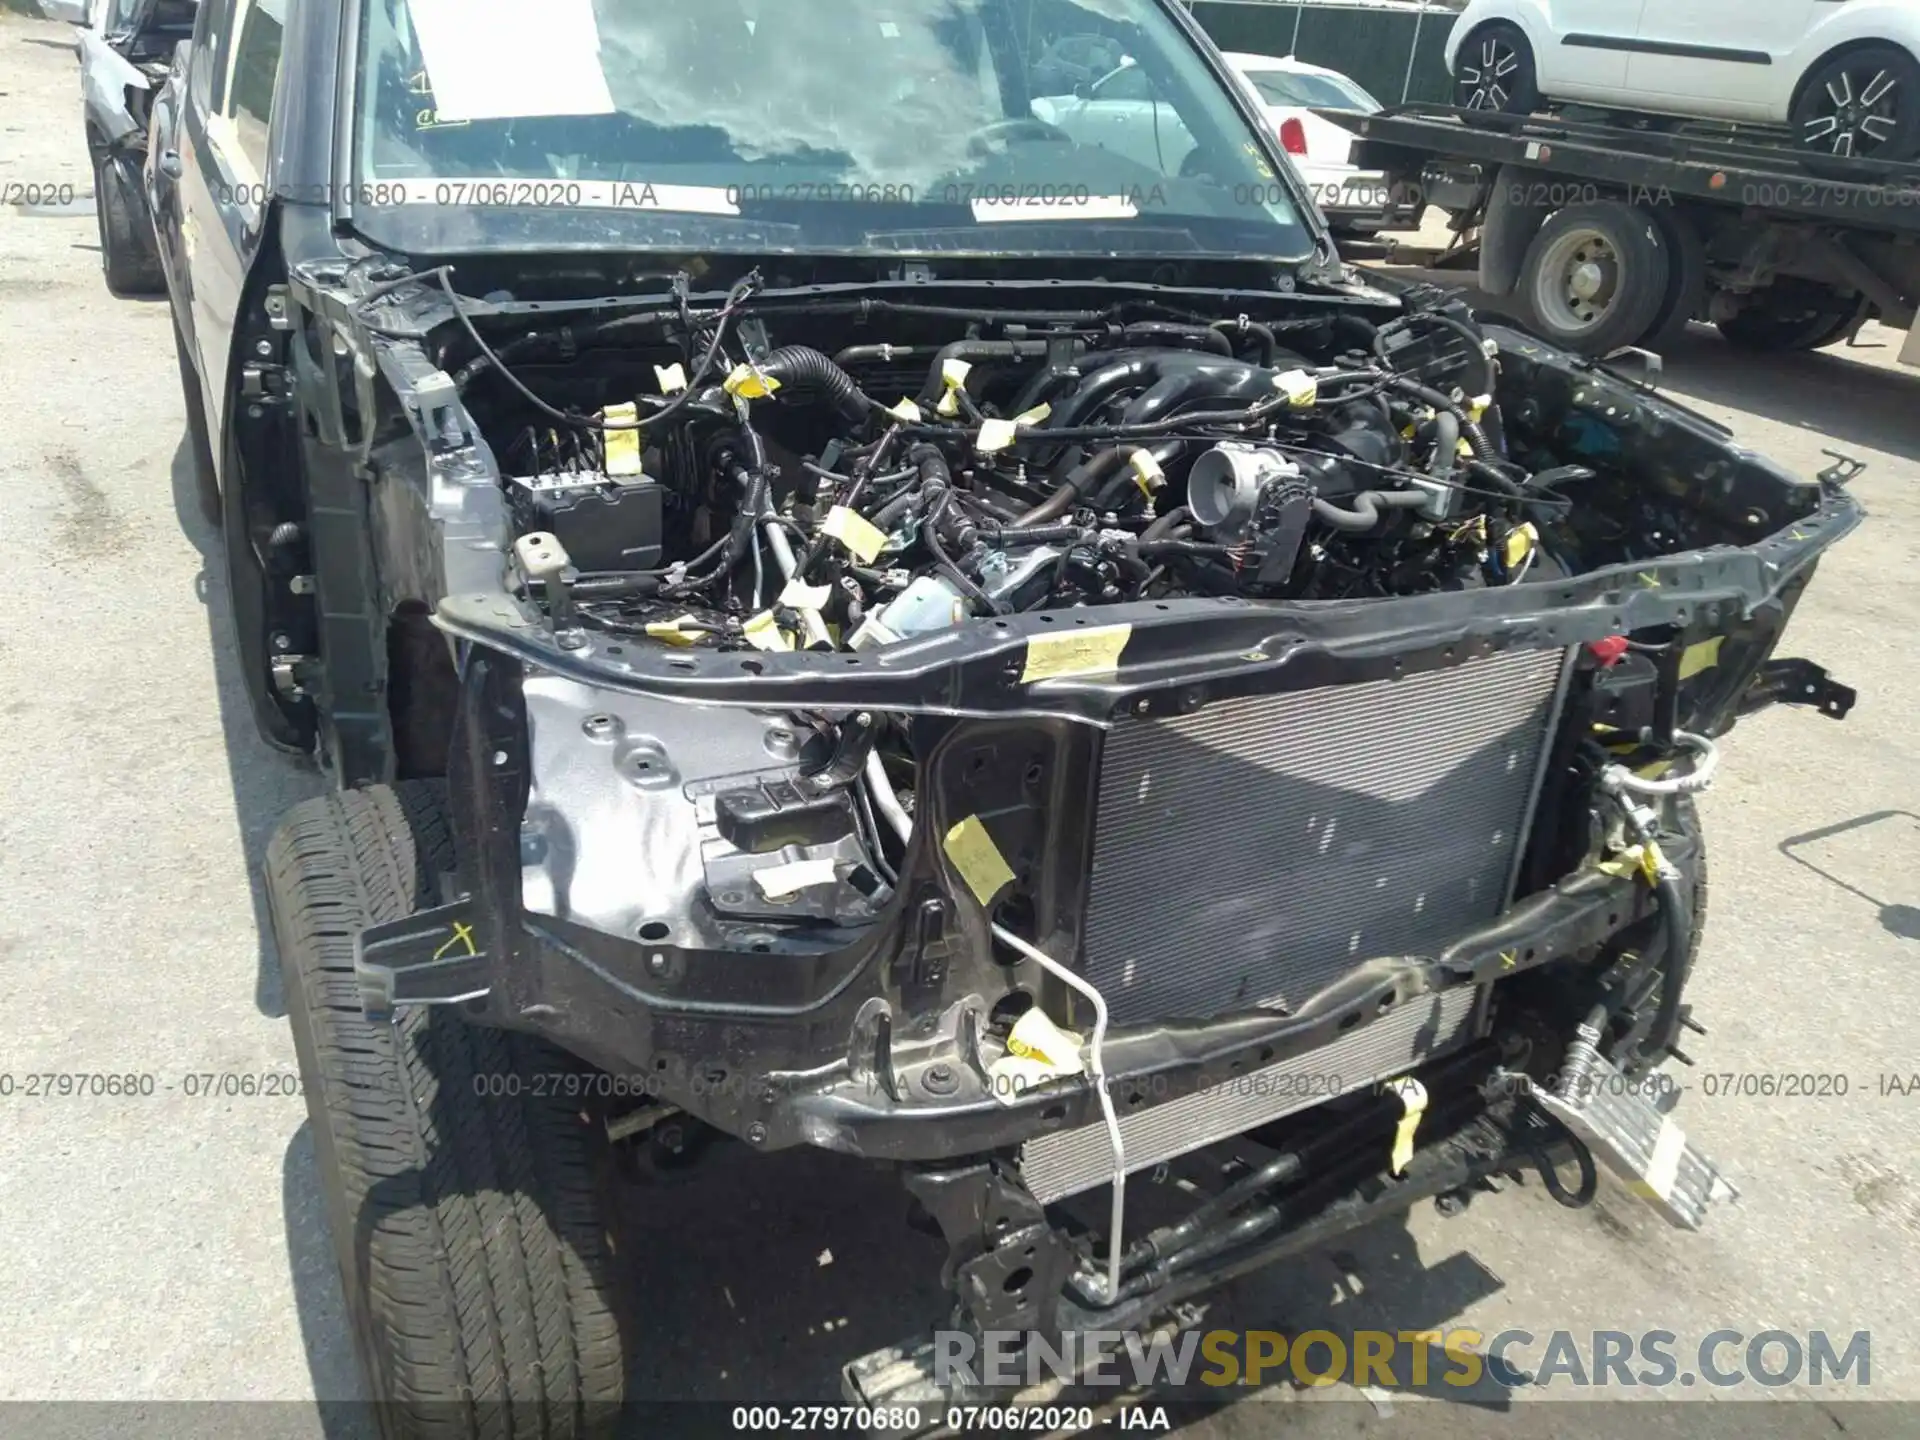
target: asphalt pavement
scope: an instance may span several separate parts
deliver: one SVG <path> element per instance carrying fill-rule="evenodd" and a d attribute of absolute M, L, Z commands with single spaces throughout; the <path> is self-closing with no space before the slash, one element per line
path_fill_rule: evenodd
<path fill-rule="evenodd" d="M 266 749 L 245 715 L 215 537 L 196 514 L 166 304 L 110 299 L 101 281 L 74 62 L 65 27 L 0 12 L 0 816 L 0 1400 L 277 1401 L 275 1433 L 345 1435 L 358 1414 L 314 1406 L 361 1393 L 318 1197 L 304 1102 L 278 1089 L 295 1065 L 261 903 L 257 863 L 276 817 L 321 784 L 311 769 Z M 1739 1408 L 1739 1435 L 1920 1434 L 1920 1409 L 1841 1409 L 1844 1400 L 1920 1400 L 1920 1046 L 1920 748 L 1912 718 L 1920 712 L 1920 374 L 1893 366 L 1897 337 L 1870 326 L 1865 347 L 1767 359 L 1736 353 L 1701 326 L 1668 355 L 1664 387 L 1731 427 L 1742 442 L 1811 475 L 1836 448 L 1870 463 L 1855 487 L 1873 518 L 1825 562 L 1782 651 L 1818 660 L 1863 695 L 1846 723 L 1782 707 L 1740 726 L 1704 807 L 1713 855 L 1712 910 L 1692 999 L 1705 1026 L 1678 1114 L 1743 1192 L 1699 1234 L 1676 1233 L 1610 1181 L 1590 1210 L 1562 1210 L 1532 1184 L 1485 1197 L 1451 1220 L 1429 1208 L 1233 1287 L 1205 1323 L 1283 1331 L 1524 1329 L 1542 1338 L 1521 1352 L 1535 1370 L 1550 1332 L 1672 1330 L 1684 1357 L 1710 1331 L 1871 1332 L 1871 1384 L 1639 1387 L 1641 1433 L 1714 1434 L 1732 1412 L 1699 1399 L 1800 1401 Z M 830 1401 L 839 1362 L 935 1322 L 939 1248 L 905 1227 L 897 1182 L 854 1161 L 808 1152 L 763 1159 L 724 1149 L 708 1164 L 629 1196 L 645 1246 L 643 1304 L 663 1318 L 631 1385 L 638 1397 Z M 1600 1433 L 1602 1411 L 1545 1403 L 1625 1394 L 1563 1382 L 1511 1391 L 1491 1382 L 1433 1397 L 1279 1386 L 1187 1428 L 1194 1437 L 1252 1436 L 1290 1427 L 1415 1436 Z M 32 1075 L 123 1077 L 72 1093 L 26 1093 Z M 45 1433 L 56 1414 L 0 1413 L 0 1426 Z"/>

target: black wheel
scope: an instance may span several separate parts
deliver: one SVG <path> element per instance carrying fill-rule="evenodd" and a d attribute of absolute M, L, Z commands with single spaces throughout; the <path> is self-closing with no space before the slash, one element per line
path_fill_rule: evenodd
<path fill-rule="evenodd" d="M 1834 155 L 1905 161 L 1920 153 L 1920 65 L 1905 51 L 1893 45 L 1871 45 L 1835 55 L 1815 66 L 1803 82 L 1790 118 L 1797 138 L 1803 146 Z"/>
<path fill-rule="evenodd" d="M 1841 338 L 1859 319 L 1863 301 L 1858 297 L 1843 297 L 1824 287 L 1783 281 L 1751 298 L 1743 309 L 1715 324 L 1724 338 L 1739 348 L 1763 352 L 1803 351 L 1820 348 Z"/>
<path fill-rule="evenodd" d="M 1477 29 L 1463 42 L 1455 61 L 1454 104 L 1461 109 L 1527 114 L 1538 108 L 1540 100 L 1534 55 L 1526 36 L 1513 24 L 1495 23 Z"/>
<path fill-rule="evenodd" d="M 129 162 L 104 154 L 95 163 L 95 195 L 103 271 L 109 292 L 119 298 L 151 297 L 165 292 L 165 280 L 158 256 L 152 221 L 139 189 L 137 176 Z"/>
<path fill-rule="evenodd" d="M 1537 233 L 1523 262 L 1519 290 L 1536 333 L 1565 349 L 1600 356 L 1638 341 L 1651 330 L 1670 289 L 1671 261 L 1658 223 L 1646 212 L 1618 202 L 1604 201 L 1568 206 L 1552 214 Z"/>
<path fill-rule="evenodd" d="M 1654 212 L 1669 253 L 1669 278 L 1666 293 L 1650 328 L 1638 344 L 1659 354 L 1686 335 L 1689 323 L 1700 313 L 1706 299 L 1706 272 L 1705 249 L 1695 225 L 1683 212 L 1667 207 Z"/>
<path fill-rule="evenodd" d="M 438 877 L 454 864 L 441 785 L 432 781 L 323 796 L 293 809 L 268 845 L 266 877 L 287 1002 L 327 1211 L 356 1342 L 387 1437 L 586 1436 L 612 1432 L 628 1368 L 604 1187 L 611 1173 L 603 1127 L 580 1114 L 581 1104 L 516 1081 L 579 1068 L 578 1063 L 531 1038 L 468 1025 L 446 1009 L 408 1008 L 390 1025 L 371 1024 L 361 1013 L 353 966 L 354 935 L 434 902 Z"/>
<path fill-rule="evenodd" d="M 183 398 L 183 405 L 194 469 L 196 498 L 203 517 L 217 529 L 221 524 L 222 503 L 203 399 L 196 370 L 189 355 L 176 316 L 172 325 Z"/>

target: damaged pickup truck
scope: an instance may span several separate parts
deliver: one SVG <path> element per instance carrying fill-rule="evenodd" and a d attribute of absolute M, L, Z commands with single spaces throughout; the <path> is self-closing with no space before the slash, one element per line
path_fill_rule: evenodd
<path fill-rule="evenodd" d="M 1691 1228 L 1726 1182 L 1644 1090 L 1693 1021 L 1683 997 L 1705 914 L 1706 848 L 1693 805 L 1738 714 L 1781 699 L 1844 716 L 1853 693 L 1774 649 L 1822 554 L 1861 520 L 1841 470 L 1801 479 L 1647 388 L 1476 317 L 1438 291 L 1387 292 L 1342 265 L 1272 135 L 1175 0 L 619 0 L 493 8 L 500 30 L 460 32 L 443 0 L 205 0 L 189 74 L 247 66 L 272 120 L 255 142 L 190 84 L 161 231 L 196 430 L 218 486 L 238 645 L 262 732 L 326 766 L 339 788 L 293 811 L 269 847 L 267 880 L 289 1011 L 355 1338 L 393 1434 L 511 1430 L 593 1428 L 609 1419 L 648 1321 L 624 1300 L 613 1159 L 697 1130 L 767 1152 L 808 1145 L 888 1164 L 948 1249 L 949 1327 L 1042 1334 L 1154 1327 L 1221 1282 L 1387 1214 L 1529 1168 L 1570 1206 L 1591 1200 L 1603 1164 Z M 1038 58 L 1080 35 L 1120 45 L 1186 138 L 1156 166 L 1069 138 L 1033 114 Z M 926 1349 L 909 1342 L 848 1364 L 848 1396 L 940 1413 Z"/>

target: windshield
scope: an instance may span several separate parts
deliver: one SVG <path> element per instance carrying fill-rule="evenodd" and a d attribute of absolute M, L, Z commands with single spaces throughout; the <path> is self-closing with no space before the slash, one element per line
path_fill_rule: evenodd
<path fill-rule="evenodd" d="M 461 213 L 502 207 L 711 217 L 708 233 L 779 237 L 780 247 L 806 251 L 1103 254 L 1207 253 L 1295 260 L 1311 253 L 1313 241 L 1250 127 L 1161 0 L 490 0 L 479 24 L 466 0 L 366 0 L 357 115 L 357 224 L 371 232 L 389 207 L 434 206 L 457 232 Z"/>
<path fill-rule="evenodd" d="M 1266 105 L 1333 109 L 1373 113 L 1381 109 L 1379 102 L 1355 82 L 1344 76 L 1281 70 L 1251 70 L 1244 72 Z"/>

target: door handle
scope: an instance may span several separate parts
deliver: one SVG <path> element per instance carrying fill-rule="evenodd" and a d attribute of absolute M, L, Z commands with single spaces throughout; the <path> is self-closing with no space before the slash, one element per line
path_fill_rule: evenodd
<path fill-rule="evenodd" d="M 176 179 L 182 175 L 184 167 L 179 151 L 172 149 L 166 149 L 160 152 L 158 162 L 160 170 L 169 177 Z"/>

